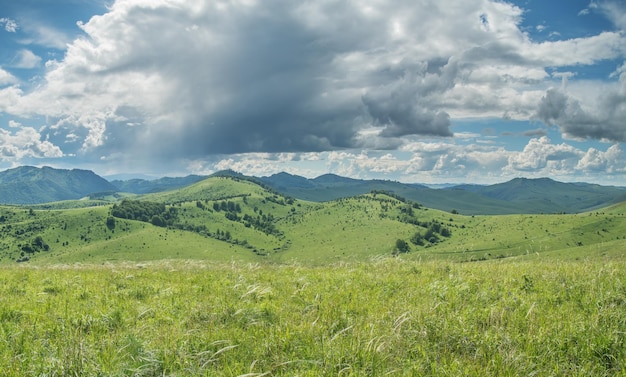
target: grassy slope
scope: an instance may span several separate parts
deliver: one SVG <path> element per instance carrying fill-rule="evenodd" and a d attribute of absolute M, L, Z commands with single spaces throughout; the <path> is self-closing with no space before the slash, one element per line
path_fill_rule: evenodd
<path fill-rule="evenodd" d="M 626 203 L 579 215 L 554 215 L 462 216 L 430 209 L 414 209 L 414 216 L 421 221 L 437 221 L 452 229 L 452 237 L 428 248 L 412 246 L 412 251 L 397 259 L 390 256 L 396 238 L 408 239 L 419 227 L 397 221 L 406 205 L 384 195 L 367 196 L 321 204 L 297 201 L 291 203 L 254 185 L 221 178 L 203 182 L 184 191 L 144 197 L 148 200 L 163 200 L 179 206 L 180 220 L 226 230 L 268 250 L 268 256 L 255 255 L 249 248 L 184 231 L 159 228 L 146 223 L 117 219 L 113 232 L 105 226 L 109 207 L 36 211 L 15 207 L 0 207 L 0 259 L 0 297 L 0 329 L 3 341 L 0 350 L 0 369 L 5 376 L 40 375 L 169 375 L 254 376 L 385 375 L 479 376 L 490 375 L 618 375 L 626 369 L 625 265 Z M 227 198 L 240 205 L 242 214 L 272 213 L 281 235 L 269 235 L 225 218 L 224 213 L 211 210 L 213 202 Z M 38 235 L 50 244 L 50 252 L 38 252 L 29 264 L 16 265 L 5 255 L 18 244 L 29 243 Z M 453 262 L 496 258 L 502 255 L 510 257 L 473 264 Z M 197 207 L 197 195 L 203 195 L 204 209 Z"/>
<path fill-rule="evenodd" d="M 34 252 L 30 262 L 45 263 L 98 262 L 128 260 L 135 261 L 178 258 L 185 259 L 229 260 L 289 262 L 295 260 L 308 263 L 321 264 L 336 261 L 358 261 L 392 253 L 397 239 L 409 241 L 414 233 L 425 229 L 398 220 L 405 204 L 381 194 L 375 198 L 370 195 L 324 203 L 293 201 L 266 190 L 251 182 L 228 178 L 214 177 L 180 190 L 142 196 L 142 200 L 159 201 L 178 207 L 180 225 L 206 227 L 206 233 L 200 234 L 188 231 L 160 229 L 147 223 L 118 219 L 113 232 L 105 227 L 109 206 L 56 210 L 30 210 L 17 207 L 0 207 L 0 215 L 5 214 L 5 221 L 0 226 L 0 263 L 10 263 L 20 257 L 21 248 L 40 236 L 49 245 L 50 251 Z M 411 245 L 411 252 L 402 256 L 406 259 L 443 259 L 463 261 L 492 259 L 536 254 L 569 255 L 578 258 L 597 252 L 616 255 L 623 251 L 626 228 L 626 203 L 599 211 L 573 215 L 535 215 L 465 216 L 424 208 L 414 210 L 414 218 L 426 222 L 435 220 L 452 231 L 452 236 L 428 247 Z M 213 211 L 213 203 L 229 200 L 240 207 L 239 217 L 271 214 L 277 232 L 269 234 L 239 221 L 228 220 L 223 211 Z M 226 231 L 232 236 L 228 242 L 218 240 L 209 234 Z"/>

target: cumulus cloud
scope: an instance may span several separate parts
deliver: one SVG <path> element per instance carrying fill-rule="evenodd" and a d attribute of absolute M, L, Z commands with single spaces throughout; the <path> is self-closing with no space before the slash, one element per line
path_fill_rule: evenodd
<path fill-rule="evenodd" d="M 54 145 L 47 140 L 42 140 L 42 136 L 38 131 L 31 127 L 24 127 L 17 123 L 13 122 L 12 127 L 16 129 L 14 133 L 0 128 L 0 160 L 7 161 L 19 161 L 25 158 L 55 158 L 62 157 L 63 153 L 59 147 Z"/>
<path fill-rule="evenodd" d="M 0 68 L 0 86 L 11 84 L 14 84 L 18 82 L 18 79 L 8 72 Z"/>
<path fill-rule="evenodd" d="M 25 94 L 11 75 L 0 69 L 0 84 L 11 85 L 0 90 L 0 111 L 24 117 L 43 116 L 51 123 L 45 136 L 67 154 L 103 157 L 105 161 L 151 161 L 155 164 L 176 160 L 199 161 L 208 156 L 264 152 L 272 154 L 334 151 L 368 148 L 394 150 L 426 137 L 451 138 L 455 119 L 467 117 L 502 117 L 528 120 L 532 115 L 574 137 L 624 140 L 623 90 L 616 90 L 603 96 L 598 112 L 591 111 L 589 105 L 560 89 L 546 89 L 552 79 L 546 68 L 589 64 L 624 56 L 623 34 L 611 31 L 580 39 L 533 43 L 520 28 L 525 10 L 506 2 L 483 0 L 469 2 L 456 0 L 426 3 L 403 0 L 298 2 L 284 0 L 215 2 L 203 0 L 117 0 L 103 13 L 80 25 L 85 35 L 74 40 L 41 25 L 29 30 L 34 42 L 66 51 L 63 59 L 46 61 L 46 73 L 40 84 Z M 485 157 L 498 167 L 510 163 L 514 169 L 535 169 L 559 158 L 555 153 L 544 162 L 530 150 L 523 156 L 498 158 L 492 149 L 459 150 L 456 146 L 448 153 L 411 150 L 414 160 L 405 169 L 472 170 Z M 393 171 L 400 163 L 385 154 L 354 160 L 373 162 L 376 172 Z M 20 66 L 32 67 L 39 63 L 35 54 L 24 49 Z M 222 166 L 236 167 L 241 158 L 221 158 Z M 244 167 L 257 172 L 257 166 Z"/>
<path fill-rule="evenodd" d="M 559 126 L 564 135 L 572 138 L 608 140 L 621 142 L 626 141 L 626 102 L 626 74 L 623 73 L 620 79 L 621 84 L 619 88 L 610 90 L 600 95 L 592 106 L 585 106 L 575 97 L 562 90 L 553 88 L 546 91 L 539 104 L 536 117 L 547 124 Z"/>
<path fill-rule="evenodd" d="M 626 171 L 626 162 L 624 158 L 624 152 L 618 144 L 615 144 L 608 148 L 606 152 L 601 151 L 591 147 L 578 162 L 576 169 L 586 172 L 615 174 Z"/>
<path fill-rule="evenodd" d="M 566 169 L 565 165 L 572 167 L 580 156 L 581 152 L 575 148 L 565 143 L 556 145 L 551 143 L 550 139 L 546 136 L 539 138 L 531 139 L 522 152 L 512 155 L 509 159 L 509 164 L 514 170 L 525 171 L 536 171 L 544 169 L 550 164 L 562 166 Z"/>

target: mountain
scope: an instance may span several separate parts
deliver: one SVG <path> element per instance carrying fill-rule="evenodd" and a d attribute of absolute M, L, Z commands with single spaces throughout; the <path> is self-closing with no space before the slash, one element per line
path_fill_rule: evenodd
<path fill-rule="evenodd" d="M 362 180 L 343 177 L 332 174 L 327 174 L 311 179 L 281 173 L 259 179 L 274 189 L 284 194 L 300 199 L 320 202 L 364 194 L 374 190 L 390 192 L 422 204 L 427 207 L 447 211 L 455 210 L 463 214 L 486 215 L 528 213 L 576 213 L 594 209 L 626 200 L 626 188 L 580 183 L 568 183 L 558 182 L 548 178 L 533 179 L 519 178 L 499 184 L 483 186 L 479 185 L 460 185 L 439 189 L 435 189 L 417 184 L 405 184 L 393 181 L 375 180 Z"/>
<path fill-rule="evenodd" d="M 75 169 L 71 170 L 55 169 L 48 167 L 38 168 L 26 166 L 0 172 L 0 204 L 35 204 L 82 198 L 93 193 L 125 192 L 144 195 L 187 188 L 208 178 L 229 178 L 251 182 L 293 198 L 316 202 L 323 202 L 366 194 L 375 191 L 386 191 L 421 204 L 426 207 L 446 211 L 455 211 L 468 215 L 479 215 L 553 213 L 577 213 L 599 208 L 626 200 L 626 188 L 584 183 L 565 183 L 546 178 L 534 179 L 516 178 L 507 182 L 491 185 L 460 185 L 437 189 L 418 184 L 406 184 L 395 181 L 354 179 L 328 173 L 312 179 L 282 172 L 268 177 L 251 177 L 229 170 L 217 172 L 208 177 L 196 175 L 181 177 L 167 177 L 151 180 L 139 179 L 107 181 L 91 171 Z"/>
<path fill-rule="evenodd" d="M 458 186 L 447 189 L 452 191 L 461 190 L 474 193 L 489 198 L 511 202 L 518 203 L 527 208 L 535 209 L 534 212 L 552 213 L 558 212 L 569 213 L 591 210 L 626 200 L 626 188 L 584 183 L 566 183 L 555 181 L 549 178 L 530 179 L 526 178 L 516 178 L 507 182 L 486 186 L 478 186 L 468 185 Z"/>
<path fill-rule="evenodd" d="M 206 176 L 192 175 L 184 177 L 165 177 L 151 180 L 143 179 L 117 180 L 110 181 L 117 189 L 117 191 L 139 194 L 153 193 L 171 190 L 185 187 L 193 184 L 207 178 Z"/>
<path fill-rule="evenodd" d="M 102 192 L 114 192 L 118 189 L 103 178 L 88 170 L 73 169 L 69 170 L 46 167 L 39 168 L 28 166 L 24 166 L 0 172 L 0 203 L 7 204 L 34 204 L 65 200 L 79 199 L 93 193 Z"/>

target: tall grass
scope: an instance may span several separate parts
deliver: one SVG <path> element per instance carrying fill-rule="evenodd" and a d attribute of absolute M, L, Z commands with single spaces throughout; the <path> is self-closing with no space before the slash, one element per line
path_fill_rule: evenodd
<path fill-rule="evenodd" d="M 552 375 L 573 376 L 626 374 L 626 264 L 622 261 L 555 261 L 463 263 L 403 261 L 399 259 L 380 259 L 365 263 L 354 263 L 320 267 L 234 263 L 158 262 L 142 265 L 23 267 L 3 267 L 0 271 L 0 369 L 5 376 L 82 376 L 87 375 L 120 376 L 198 376 L 284 376 L 475 375 Z"/>

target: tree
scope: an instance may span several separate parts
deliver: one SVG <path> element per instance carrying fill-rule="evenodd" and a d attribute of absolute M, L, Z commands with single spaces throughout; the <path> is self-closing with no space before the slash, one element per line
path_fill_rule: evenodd
<path fill-rule="evenodd" d="M 108 216 L 106 221 L 106 225 L 109 230 L 113 231 L 115 229 L 116 221 L 115 223 L 115 218 L 112 216 Z"/>
<path fill-rule="evenodd" d="M 401 239 L 397 239 L 395 246 L 395 249 L 400 253 L 407 253 L 410 251 L 410 247 L 408 243 L 405 241 Z"/>
<path fill-rule="evenodd" d="M 161 216 L 155 215 L 151 218 L 151 221 L 150 221 L 152 224 L 153 225 L 161 227 L 165 227 L 166 226 L 166 222 L 165 221 Z"/>
<path fill-rule="evenodd" d="M 422 232 L 416 232 L 412 238 L 409 240 L 414 244 L 420 246 L 424 246 L 425 241 L 424 240 L 424 236 L 420 233 Z"/>

